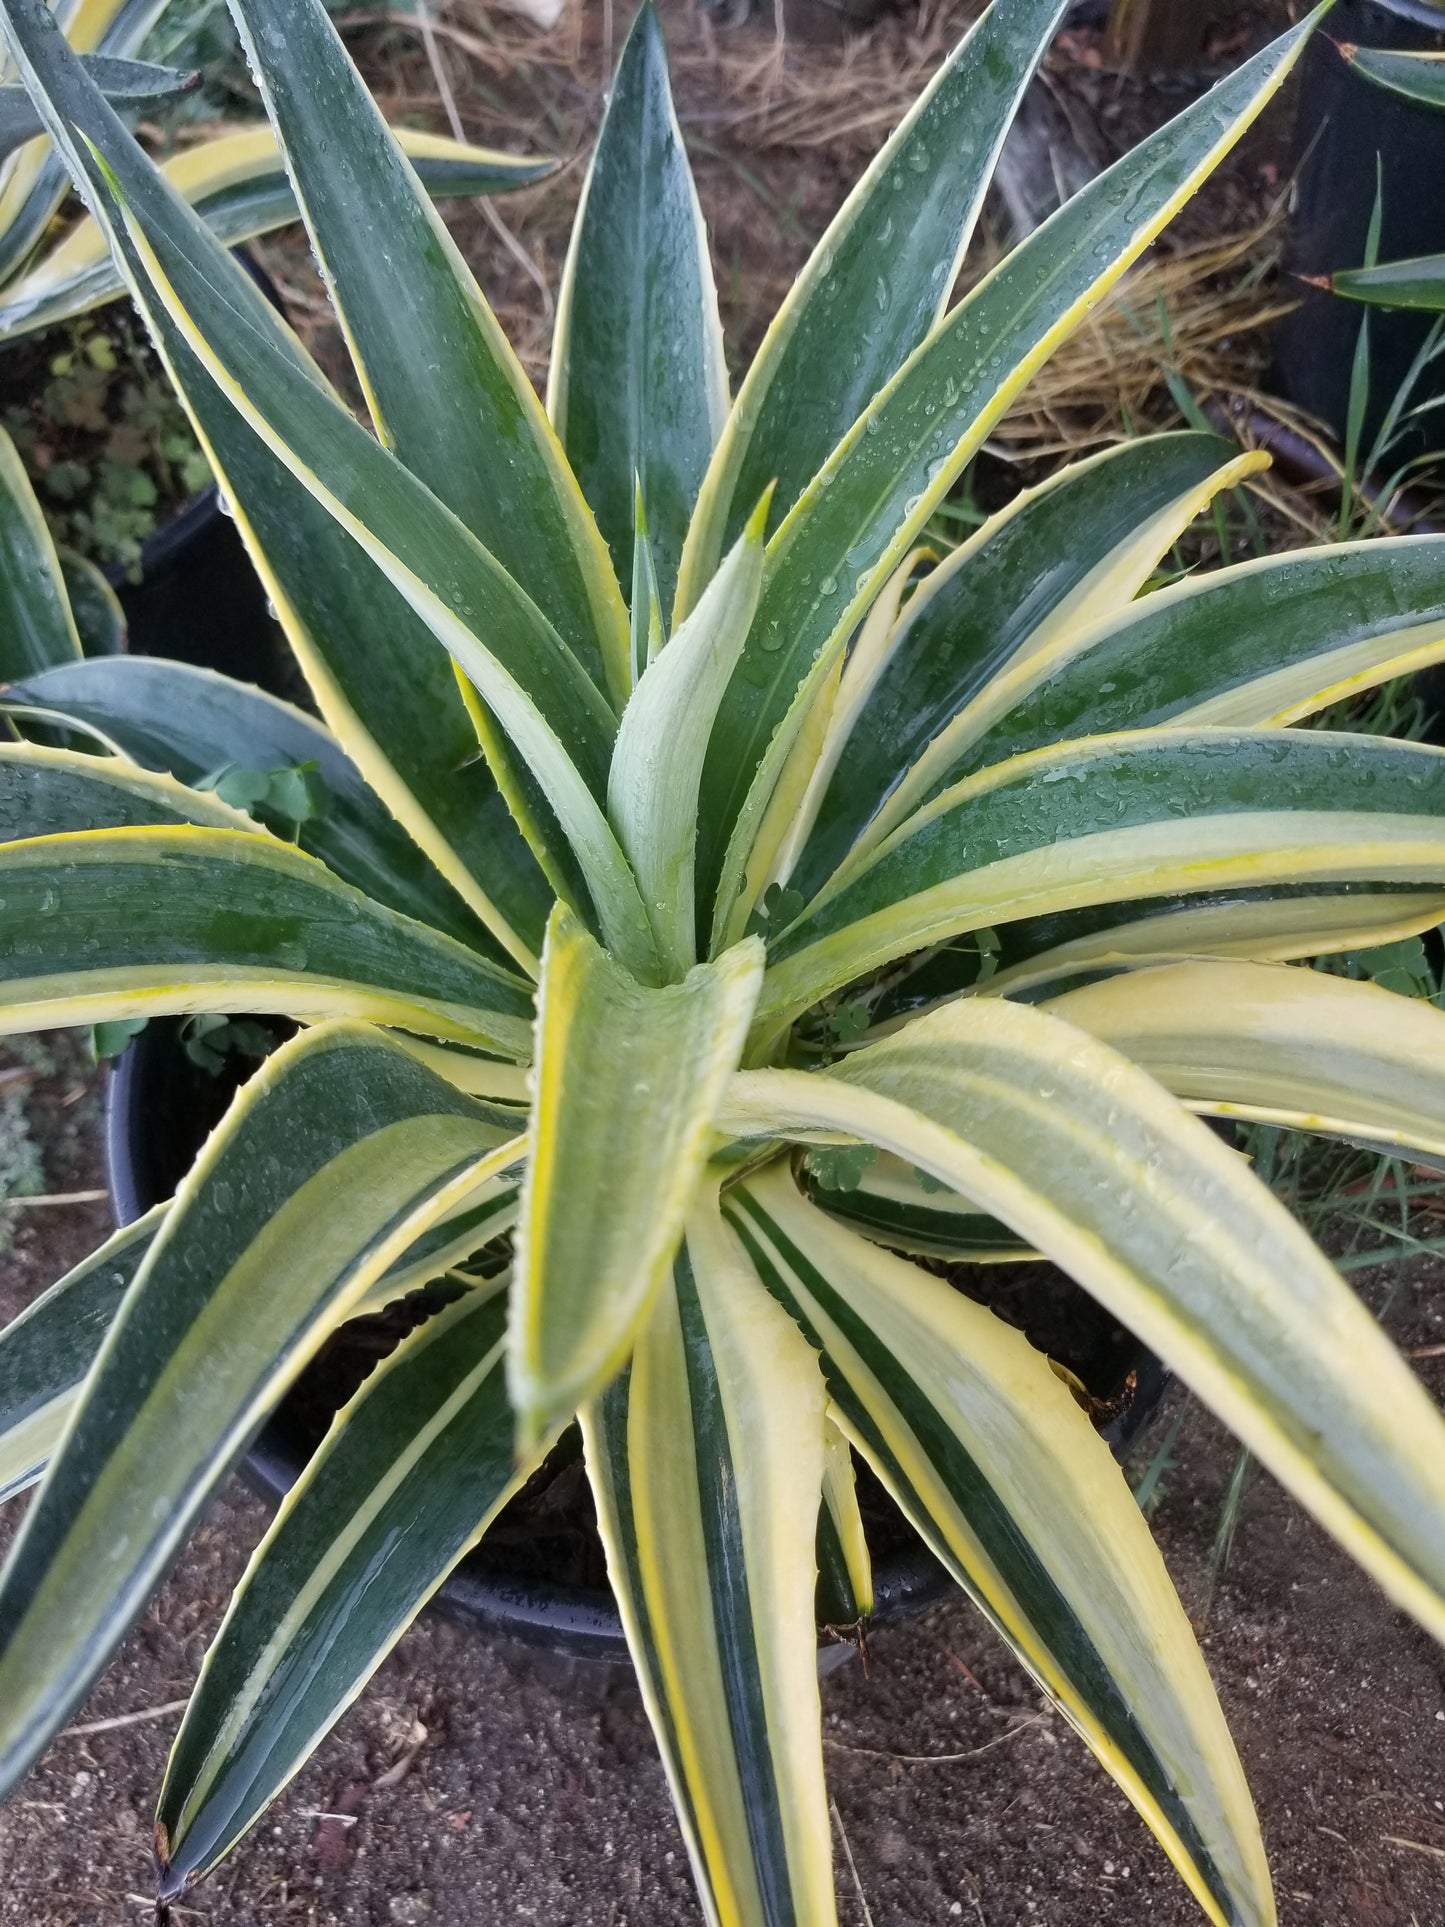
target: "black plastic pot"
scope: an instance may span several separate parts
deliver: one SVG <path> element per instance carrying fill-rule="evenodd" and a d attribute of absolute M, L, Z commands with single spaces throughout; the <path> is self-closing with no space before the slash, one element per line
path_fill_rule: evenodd
<path fill-rule="evenodd" d="M 1320 277 L 1363 265 L 1378 179 L 1382 204 L 1381 260 L 1401 259 L 1445 251 L 1445 113 L 1405 99 L 1365 79 L 1338 52 L 1338 43 L 1399 50 L 1445 51 L 1445 12 L 1420 0 L 1339 0 L 1302 61 L 1295 139 L 1296 190 L 1285 265 L 1295 275 Z M 1346 431 L 1352 369 L 1364 307 L 1301 284 L 1299 307 L 1279 324 L 1276 336 L 1275 386 L 1289 400 L 1327 424 L 1341 443 Z M 1431 316 L 1371 308 L 1371 390 L 1365 430 L 1368 445 L 1430 328 Z M 1439 418 L 1401 445 L 1400 461 L 1441 445 Z M 1414 392 L 1416 402 L 1445 393 L 1445 366 L 1437 362 Z"/>
<path fill-rule="evenodd" d="M 211 1075 L 192 1063 L 179 1042 L 179 1022 L 157 1019 L 123 1054 L 111 1075 L 107 1099 L 107 1150 L 111 1193 L 117 1219 L 128 1223 L 172 1193 L 235 1091 L 234 1081 Z M 446 1580 L 436 1604 L 490 1635 L 573 1659 L 630 1665 L 616 1605 L 606 1589 L 566 1586 L 496 1568 L 484 1542 Z M 1168 1379 L 1158 1361 L 1131 1341 L 1123 1340 L 1099 1313 L 1104 1340 L 1113 1347 L 1107 1391 L 1129 1385 L 1130 1397 L 1103 1433 L 1119 1457 L 1127 1453 L 1155 1414 Z M 287 1493 L 306 1462 L 304 1379 L 255 1439 L 242 1468 L 249 1485 L 273 1506 Z M 902 1618 L 948 1595 L 953 1582 L 921 1544 L 906 1552 L 877 1559 L 874 1624 Z"/>
<path fill-rule="evenodd" d="M 269 612 L 266 597 L 234 522 L 221 510 L 217 489 L 212 485 L 190 500 L 143 544 L 139 581 L 128 581 L 122 568 L 107 570 L 127 619 L 129 652 L 180 660 L 256 684 L 276 695 L 295 697 L 299 681 L 282 630 Z M 284 312 L 282 298 L 273 281 L 243 247 L 233 256 L 279 313 Z"/>

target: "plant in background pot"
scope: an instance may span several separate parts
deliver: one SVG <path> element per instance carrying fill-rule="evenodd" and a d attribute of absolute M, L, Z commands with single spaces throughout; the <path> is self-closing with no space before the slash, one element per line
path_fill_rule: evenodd
<path fill-rule="evenodd" d="M 1437 313 L 1445 311 L 1445 253 L 1434 254 L 1339 271 L 1327 278 L 1331 291 L 1350 299 L 1384 307 L 1414 309 Z M 1394 53 L 1362 48 L 1345 49 L 1354 70 L 1388 92 L 1445 113 L 1445 54 Z"/>
<path fill-rule="evenodd" d="M 13 437 L 63 543 L 104 567 L 123 591 L 138 646 L 169 654 L 180 646 L 177 604 L 189 619 L 197 597 L 211 595 L 223 633 L 199 645 L 199 660 L 257 679 L 283 683 L 263 599 L 253 594 L 230 531 L 217 525 L 208 466 L 150 344 L 130 313 L 108 307 L 124 287 L 102 232 L 85 216 L 55 236 L 70 181 L 25 90 L 12 82 L 0 88 L 0 421 Z M 263 124 L 231 127 L 179 146 L 163 171 L 221 238 L 236 246 L 299 218 L 272 131 Z M 116 105 L 176 130 L 167 97 L 192 90 L 200 79 L 128 57 L 158 41 L 186 49 L 189 9 L 172 0 L 95 0 L 60 12 L 68 35 L 90 71 Z M 433 196 L 492 194 L 531 184 L 553 171 L 551 160 L 516 156 L 405 129 L 398 135 Z"/>
<path fill-rule="evenodd" d="M 9 1030 L 160 1012 L 275 1011 L 304 1025 L 246 1085 L 178 1188 L 0 1336 L 0 1440 L 12 1469 L 60 1436 L 0 1580 L 0 1772 L 13 1785 L 93 1682 L 255 1428 L 339 1321 L 483 1249 L 458 1298 L 404 1341 L 347 1405 L 266 1535 L 205 1662 L 160 1795 L 160 1896 L 181 1895 L 252 1825 L 450 1569 L 578 1414 L 611 1577 L 709 1918 L 740 1924 L 835 1918 L 813 1624 L 820 1537 L 864 1610 L 871 1585 L 850 1454 L 857 1453 L 1129 1794 L 1215 1923 L 1274 1919 L 1259 1826 L 1201 1656 L 1132 1496 L 1070 1385 L 1017 1332 L 907 1256 L 1022 1244 L 1052 1257 L 1183 1376 L 1408 1611 L 1445 1634 L 1445 1430 L 1426 1394 L 1330 1263 L 1197 1110 L 1445 1153 L 1445 1013 L 1368 984 L 1286 965 L 1430 927 L 1445 917 L 1445 760 L 1431 748 L 1286 727 L 1344 693 L 1445 655 L 1445 541 L 1379 542 L 1252 563 L 1136 598 L 1199 507 L 1258 461 L 1194 434 L 1116 448 L 1023 497 L 935 567 L 918 544 L 936 505 L 1034 369 L 1126 270 L 1283 82 L 1310 22 L 1266 50 L 1076 197 L 951 309 L 949 289 L 1016 103 L 1063 10 L 1062 0 L 995 0 L 869 170 L 791 292 L 730 406 L 705 241 L 650 9 L 633 25 L 578 218 L 554 344 L 549 420 L 315 0 L 237 0 L 236 10 L 374 416 L 370 435 L 103 104 L 37 0 L 3 0 L 13 56 L 118 254 L 306 672 L 355 803 L 325 850 L 297 848 L 198 788 L 188 701 L 150 701 L 142 751 L 127 664 L 60 664 L 16 693 L 133 747 L 108 757 L 22 744 L 0 751 L 0 1019 Z"/>

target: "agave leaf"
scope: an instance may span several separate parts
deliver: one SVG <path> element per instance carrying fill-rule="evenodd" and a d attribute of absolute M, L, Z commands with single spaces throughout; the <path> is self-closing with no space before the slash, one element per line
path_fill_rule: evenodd
<path fill-rule="evenodd" d="M 77 658 L 82 651 L 55 546 L 28 477 L 9 436 L 0 428 L 0 683 Z"/>
<path fill-rule="evenodd" d="M 877 965 L 952 936 L 1030 916 L 1204 889 L 1352 881 L 1419 884 L 1445 882 L 1445 753 L 1424 746 L 1313 731 L 1157 730 L 1085 740 L 1020 757 L 954 786 L 903 825 L 853 875 L 838 882 L 773 946 L 758 1018 L 801 1009 Z"/>
<path fill-rule="evenodd" d="M 1211 434 L 1146 436 L 1063 470 L 1036 490 L 1027 491 L 926 577 L 894 626 L 853 706 L 854 725 L 834 746 L 837 765 L 806 848 L 788 880 L 807 897 L 817 892 L 873 818 L 874 837 L 895 825 L 930 792 L 918 780 L 941 755 L 945 770 L 957 759 L 947 743 L 1030 663 L 1049 659 L 1082 630 L 1125 609 L 1147 583 L 1162 556 L 1214 495 L 1261 465 L 1259 456 L 1241 458 Z"/>
<path fill-rule="evenodd" d="M 722 335 L 705 229 L 671 96 L 663 38 L 649 0 L 638 11 L 623 50 L 578 210 L 559 299 L 549 376 L 548 409 L 575 475 L 609 545 L 618 582 L 628 582 L 633 560 L 636 494 L 640 491 L 662 606 L 672 607 L 683 544 L 700 485 L 729 404 Z"/>
<path fill-rule="evenodd" d="M 201 77 L 151 63 L 87 55 L 83 62 L 92 79 L 112 105 L 121 109 L 141 108 L 194 89 Z M 43 123 L 23 86 L 0 85 L 0 161 L 43 132 Z"/>
<path fill-rule="evenodd" d="M 1365 983 L 1304 969 L 1245 962 L 1198 962 L 1139 972 L 1072 991 L 1046 1007 L 1122 1052 L 1195 1109 L 1389 1144 L 1437 1157 L 1445 1156 L 1445 1014 L 1429 1004 Z"/>
<path fill-rule="evenodd" d="M 534 1468 L 514 1459 L 514 1423 L 504 1386 L 505 1302 L 497 1292 L 478 1291 L 430 1319 L 382 1364 L 340 1414 L 259 1544 L 209 1650 L 170 1758 L 157 1812 L 162 1901 L 176 1898 L 231 1851 L 348 1706 L 438 1585 Z"/>
<path fill-rule="evenodd" d="M 698 604 L 646 670 L 624 712 L 617 737 L 608 789 L 609 813 L 649 911 L 660 955 L 673 975 L 682 975 L 697 960 L 694 869 L 698 824 L 698 788 L 704 751 L 728 680 L 742 650 L 756 606 L 761 577 L 767 497 Z"/>
<path fill-rule="evenodd" d="M 526 1058 L 530 1045 L 531 990 L 463 946 L 370 901 L 332 876 L 321 863 L 261 834 L 209 828 L 152 826 L 41 836 L 0 845 L 0 892 L 7 908 L 0 932 L 0 1034 L 139 1016 L 206 1011 L 276 1012 L 300 1018 L 355 1016 Z"/>
<path fill-rule="evenodd" d="M 218 136 L 163 162 L 162 171 L 222 243 L 232 247 L 295 221 L 300 213 L 271 127 L 262 125 Z M 0 340 L 29 333 L 91 310 L 124 292 L 125 281 L 95 220 L 87 215 L 0 294 Z M 432 198 L 492 194 L 545 178 L 556 166 L 550 159 L 527 159 L 459 143 L 433 134 L 402 128 L 394 136 Z"/>
<path fill-rule="evenodd" d="M 10 686 L 3 699 L 40 708 L 97 731 L 142 767 L 165 770 L 191 786 L 231 769 L 263 771 L 292 768 L 315 773 L 315 812 L 297 824 L 296 844 L 325 863 L 341 878 L 394 909 L 429 924 L 505 962 L 486 929 L 416 849 L 327 729 L 299 710 L 263 692 L 207 670 L 158 658 L 124 656 L 69 664 Z"/>
<path fill-rule="evenodd" d="M 118 757 L 104 757 L 26 744 L 0 744 L 0 843 L 146 825 L 163 826 L 191 825 L 267 837 L 259 824 L 215 795 L 190 789 L 170 776 L 145 771 Z"/>
<path fill-rule="evenodd" d="M 0 1503 L 26 1488 L 39 1477 L 61 1437 L 83 1383 L 123 1297 L 169 1209 L 160 1204 L 134 1224 L 119 1231 L 63 1277 L 0 1332 Z"/>
<path fill-rule="evenodd" d="M 829 457 L 772 538 L 754 628 L 720 713 L 704 770 L 699 867 L 700 895 L 713 898 L 715 941 L 730 925 L 736 895 L 778 774 L 809 705 L 853 629 L 1000 415 L 1056 347 L 1100 301 L 1256 117 L 1286 78 L 1313 24 L 1313 16 L 1248 63 L 1087 187 L 986 277 L 909 358 Z"/>
<path fill-rule="evenodd" d="M 931 1179 L 926 1181 L 910 1166 L 886 1154 L 878 1154 L 850 1187 L 826 1182 L 805 1163 L 797 1178 L 806 1196 L 817 1206 L 875 1243 L 923 1258 L 992 1264 L 1011 1262 L 1038 1256 L 1029 1245 L 991 1215 L 973 1209 L 962 1199 Z"/>
<path fill-rule="evenodd" d="M 825 1075 L 760 1070 L 736 1078 L 721 1124 L 739 1135 L 844 1133 L 903 1157 L 997 1216 L 1070 1274 L 1178 1372 L 1399 1604 L 1438 1637 L 1445 1633 L 1445 1421 L 1362 1303 L 1278 1200 L 1214 1134 L 1126 1058 L 1056 1017 L 999 999 L 961 1001 L 924 1017 Z"/>
<path fill-rule="evenodd" d="M 1294 961 L 1380 945 L 1419 935 L 1445 921 L 1445 896 L 1405 889 L 1375 891 L 1348 887 L 1316 894 L 1289 885 L 1266 890 L 1181 899 L 1165 904 L 1131 906 L 1132 916 L 1115 907 L 1014 926 L 1020 938 L 1018 961 L 1008 961 L 1010 930 L 1004 933 L 1002 966 L 984 987 L 989 994 L 1020 994 L 1101 969 L 1134 968 L 1216 956 L 1272 963 Z M 914 998 L 908 1008 L 916 1010 L 928 999 Z M 944 995 L 961 987 L 956 983 L 943 988 Z"/>
<path fill-rule="evenodd" d="M 934 758 L 925 780 L 904 785 L 913 808 L 974 768 L 1068 738 L 1165 725 L 1244 726 L 1292 723 L 1339 699 L 1445 658 L 1445 536 L 1353 544 L 1253 561 L 1165 588 L 1077 639 L 1069 653 L 1033 665 L 1033 685 L 1011 689 L 1011 706 L 947 762 Z"/>
<path fill-rule="evenodd" d="M 662 605 L 647 527 L 640 480 L 634 486 L 633 539 L 630 621 L 632 678 L 633 689 L 664 646 L 666 636 Z"/>
<path fill-rule="evenodd" d="M 483 544 L 541 611 L 594 682 L 620 700 L 628 687 L 626 614 L 595 525 L 529 381 L 398 141 L 392 136 L 319 0 L 235 0 L 234 14 L 378 431 L 385 442 Z"/>
<path fill-rule="evenodd" d="M 740 1189 L 731 1213 L 764 1280 L 822 1349 L 829 1389 L 848 1434 L 938 1556 L 969 1592 L 1137 1807 L 1216 1927 L 1273 1927 L 1275 1914 L 1263 1844 L 1242 1769 L 1197 1643 L 1137 1504 L 1112 1456 L 1049 1363 L 1017 1332 L 948 1285 L 857 1239 L 802 1202 L 778 1166 Z"/>
<path fill-rule="evenodd" d="M 62 578 L 84 655 L 93 657 L 113 655 L 123 652 L 126 646 L 127 628 L 124 612 L 116 593 L 100 569 L 87 558 L 64 546 L 57 546 Z"/>
<path fill-rule="evenodd" d="M 549 927 L 540 992 L 532 1133 L 533 1149 L 524 1183 L 509 1364 L 510 1386 L 524 1442 L 529 1444 L 604 1385 L 625 1361 L 638 1328 L 672 1263 L 692 1194 L 707 1160 L 714 1116 L 742 1048 L 761 976 L 762 946 L 752 939 L 663 989 L 640 986 L 595 943 L 577 920 L 559 906 Z"/>
<path fill-rule="evenodd" d="M 242 1092 L 188 1174 L 115 1320 L 70 1427 L 0 1573 L 0 1785 L 13 1786 L 88 1688 L 150 1595 L 211 1494 L 259 1421 L 324 1337 L 416 1236 L 520 1155 L 517 1141 L 504 1142 L 489 1115 L 364 1027 L 321 1026 L 281 1048 Z"/>
<path fill-rule="evenodd" d="M 41 238 L 69 190 L 66 166 L 45 138 L 39 136 L 0 165 L 0 286 L 8 280 Z M 64 30 L 68 43 L 79 57 L 100 53 L 119 58 L 134 57 L 168 0 L 80 0 L 66 11 Z"/>
<path fill-rule="evenodd" d="M 1423 53 L 1400 52 L 1352 45 L 1341 48 L 1341 52 L 1360 74 L 1386 89 L 1423 104 L 1445 107 L 1445 57 Z"/>
<path fill-rule="evenodd" d="M 483 760 L 450 663 L 404 597 L 276 457 L 239 421 L 163 315 L 152 315 L 160 345 L 214 469 L 219 472 L 256 565 L 328 724 L 391 812 L 514 958 L 533 973 L 553 895 L 519 834 Z M 284 338 L 299 366 L 309 366 L 298 343 Z M 106 228 L 124 259 L 125 235 Z"/>
<path fill-rule="evenodd" d="M 1445 310 L 1445 253 L 1387 263 L 1371 268 L 1338 271 L 1329 278 L 1331 292 L 1349 299 L 1386 307 L 1440 312 Z"/>
<path fill-rule="evenodd" d="M 656 1298 L 626 1375 L 582 1416 L 588 1463 L 615 1595 L 708 1917 L 746 1927 L 791 1920 L 829 1927 L 835 1920 L 816 1664 L 814 1543 L 824 1467 L 825 1392 L 814 1353 L 754 1278 L 733 1234 L 716 1218 L 715 1196 L 698 1206 L 672 1282 Z"/>
<path fill-rule="evenodd" d="M 997 0 L 964 37 L 860 179 L 787 294 L 746 376 L 708 474 L 687 544 L 678 614 L 693 606 L 765 488 L 774 487 L 775 522 L 789 512 L 840 441 L 940 318 L 947 304 L 1000 152 L 1020 100 L 1065 10 L 1059 0 Z"/>
<path fill-rule="evenodd" d="M 819 1548 L 820 1588 L 830 1587 L 838 1613 L 818 1616 L 839 1627 L 870 1616 L 874 1606 L 872 1562 L 860 1509 L 850 1447 L 847 1438 L 831 1416 L 825 1423 L 825 1453 L 823 1483 L 823 1504 L 819 1521 Z"/>

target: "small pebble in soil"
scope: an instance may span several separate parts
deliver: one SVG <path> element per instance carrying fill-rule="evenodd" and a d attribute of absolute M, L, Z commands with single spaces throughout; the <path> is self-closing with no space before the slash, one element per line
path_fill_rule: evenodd
<path fill-rule="evenodd" d="M 388 1903 L 388 1911 L 392 1920 L 399 1923 L 399 1927 L 417 1927 L 432 1915 L 434 1903 L 430 1892 L 421 1891 L 393 1896 Z"/>

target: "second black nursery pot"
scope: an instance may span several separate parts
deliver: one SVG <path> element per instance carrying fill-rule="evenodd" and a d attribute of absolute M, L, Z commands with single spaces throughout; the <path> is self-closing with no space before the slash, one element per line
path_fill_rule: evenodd
<path fill-rule="evenodd" d="M 1445 252 L 1445 113 L 1406 99 L 1364 78 L 1338 50 L 1348 44 L 1404 51 L 1445 51 L 1445 12 L 1423 0 L 1339 0 L 1306 50 L 1301 69 L 1295 136 L 1295 178 L 1285 267 L 1296 276 L 1321 277 L 1363 265 L 1378 183 L 1382 212 L 1381 261 Z M 1364 307 L 1299 282 L 1300 306 L 1281 322 L 1276 337 L 1276 385 L 1288 400 L 1326 423 L 1340 443 L 1345 439 L 1353 366 Z M 1371 383 L 1365 433 L 1368 446 L 1430 328 L 1430 316 L 1370 309 Z M 1445 439 L 1438 416 L 1429 436 L 1420 428 L 1394 461 L 1425 453 Z M 1417 401 L 1445 393 L 1445 361 L 1437 361 L 1414 396 Z"/>

